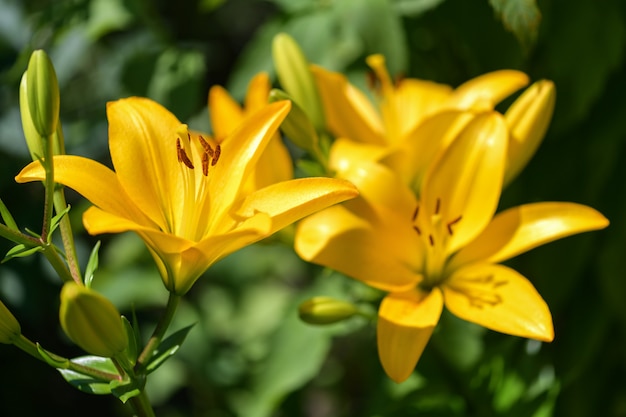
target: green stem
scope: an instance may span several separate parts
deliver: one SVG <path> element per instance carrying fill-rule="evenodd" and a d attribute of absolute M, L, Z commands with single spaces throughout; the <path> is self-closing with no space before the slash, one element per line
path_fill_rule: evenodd
<path fill-rule="evenodd" d="M 144 389 L 140 391 L 139 395 L 130 398 L 129 402 L 135 413 L 135 417 L 155 417 L 155 413 Z"/>
<path fill-rule="evenodd" d="M 43 248 L 42 253 L 46 258 L 51 265 L 55 270 L 61 279 L 65 282 L 73 280 L 72 276 L 66 264 L 53 245 L 43 244 L 42 247 Z"/>
<path fill-rule="evenodd" d="M 137 364 L 140 368 L 146 365 L 153 355 L 156 349 L 159 345 L 172 320 L 180 300 L 181 296 L 170 292 L 168 301 L 165 312 L 158 323 L 151 337 L 138 358 Z"/>
<path fill-rule="evenodd" d="M 18 244 L 21 244 L 29 248 L 37 247 L 38 246 L 42 246 L 41 242 L 35 238 L 22 233 L 18 230 L 16 230 L 3 224 L 0 224 L 0 236 L 6 238 L 6 239 Z"/>
<path fill-rule="evenodd" d="M 44 150 L 44 160 L 42 161 L 45 171 L 45 183 L 44 181 L 45 193 L 44 210 L 42 230 L 41 237 L 44 242 L 48 241 L 53 216 L 54 196 L 55 183 L 54 180 L 54 170 L 53 157 L 54 153 L 53 138 L 51 135 L 43 139 L 45 145 Z"/>
<path fill-rule="evenodd" d="M 23 335 L 21 335 L 17 340 L 13 342 L 14 345 L 26 353 L 39 360 L 46 362 L 39 353 L 36 345 L 31 341 Z"/>
<path fill-rule="evenodd" d="M 82 284 L 82 279 L 80 269 L 78 265 L 78 259 L 69 217 L 66 214 L 60 221 L 60 228 L 66 259 L 67 257 L 67 262 L 71 276 L 77 283 Z M 63 189 L 60 185 L 54 192 L 54 206 L 57 213 L 61 212 L 66 209 L 67 205 Z"/>

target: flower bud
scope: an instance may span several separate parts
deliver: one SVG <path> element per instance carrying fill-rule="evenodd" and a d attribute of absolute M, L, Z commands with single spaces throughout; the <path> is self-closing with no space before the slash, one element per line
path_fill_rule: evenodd
<path fill-rule="evenodd" d="M 338 300 L 325 296 L 319 296 L 310 299 L 302 303 L 299 307 L 299 315 L 302 320 L 310 324 L 330 324 L 342 321 L 358 313 L 357 308 L 352 304 L 344 301 Z"/>
<path fill-rule="evenodd" d="M 42 50 L 36 50 L 31 55 L 26 73 L 26 92 L 29 111 L 32 124 L 41 137 L 47 138 L 56 132 L 59 117 L 60 97 L 57 78 L 53 65 L 46 53 Z"/>
<path fill-rule="evenodd" d="M 272 53 L 278 79 L 282 87 L 304 111 L 311 121 L 316 130 L 320 131 L 324 128 L 325 124 L 321 101 L 313 76 L 309 68 L 309 63 L 298 45 L 294 39 L 285 33 L 279 33 L 273 38 Z"/>
<path fill-rule="evenodd" d="M 14 316 L 2 302 L 0 302 L 0 343 L 7 344 L 12 344 L 18 339 L 21 334 L 21 329 L 20 325 Z"/>
<path fill-rule="evenodd" d="M 84 350 L 91 354 L 104 357 L 111 357 L 123 351 L 128 345 L 128 338 L 120 314 L 112 303 L 102 295 L 91 289 L 73 282 L 66 282 L 61 291 L 60 322 L 64 331 L 69 338 Z"/>
<path fill-rule="evenodd" d="M 274 102 L 284 100 L 292 100 L 291 110 L 281 125 L 281 129 L 288 138 L 296 145 L 308 151 L 313 151 L 317 148 L 318 142 L 318 137 L 314 127 L 310 120 L 300 106 L 295 103 L 290 96 L 281 90 L 277 89 L 272 89 L 269 94 L 269 101 Z"/>
<path fill-rule="evenodd" d="M 505 113 L 505 119 L 509 129 L 510 135 L 508 150 L 507 165 L 505 177 L 505 184 L 510 183 L 522 170 L 532 157 L 543 139 L 548 128 L 554 109 L 556 96 L 554 83 L 548 80 L 539 80 L 532 85 L 521 94 Z"/>

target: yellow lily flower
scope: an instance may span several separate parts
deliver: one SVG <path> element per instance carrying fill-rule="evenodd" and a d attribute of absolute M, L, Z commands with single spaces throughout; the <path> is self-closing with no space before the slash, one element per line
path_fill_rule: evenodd
<path fill-rule="evenodd" d="M 344 148 L 340 154 L 349 159 L 365 157 L 370 160 L 381 162 L 395 170 L 404 180 L 418 191 L 429 162 L 449 144 L 449 140 L 465 127 L 476 113 L 492 110 L 503 99 L 528 84 L 528 78 L 523 72 L 512 70 L 501 70 L 485 74 L 470 80 L 453 90 L 450 86 L 416 79 L 403 79 L 393 83 L 386 69 L 384 59 L 381 55 L 373 55 L 366 59 L 380 84 L 375 105 L 343 75 L 317 67 L 313 69 L 324 105 L 328 128 L 339 139 L 335 145 Z M 551 118 L 554 105 L 554 85 L 547 80 L 537 82 L 515 101 L 505 115 L 511 132 L 507 171 L 507 184 L 526 165 L 544 136 Z"/>
<path fill-rule="evenodd" d="M 338 270 L 373 287 L 389 292 L 380 305 L 377 329 L 378 349 L 383 368 L 394 381 L 401 382 L 411 374 L 439 319 L 444 306 L 459 317 L 499 332 L 550 342 L 554 336 L 551 315 L 546 303 L 527 279 L 516 271 L 499 263 L 537 246 L 574 234 L 606 227 L 609 220 L 592 208 L 574 203 L 560 202 L 535 203 L 512 208 L 495 215 L 504 178 L 508 140 L 508 129 L 503 116 L 496 112 L 486 112 L 474 118 L 463 128 L 446 149 L 431 165 L 424 178 L 419 197 L 388 167 L 368 161 L 353 162 L 337 173 L 354 183 L 360 191 L 359 198 L 314 214 L 298 224 L 295 249 L 303 259 Z"/>
<path fill-rule="evenodd" d="M 219 145 L 191 131 L 166 109 L 152 100 L 134 97 L 109 103 L 106 108 L 109 124 L 109 146 L 115 171 L 95 161 L 83 157 L 64 155 L 54 157 L 55 181 L 78 191 L 94 205 L 84 213 L 83 222 L 88 232 L 92 234 L 134 231 L 143 239 L 155 259 L 165 286 L 169 291 L 181 295 L 187 292 L 198 278 L 211 264 L 238 249 L 266 237 L 293 222 L 314 212 L 357 195 L 355 188 L 346 181 L 326 178 L 311 178 L 279 182 L 250 192 L 243 186 L 254 171 L 260 156 L 291 107 L 288 101 L 278 102 L 264 107 L 250 116 Z M 16 178 L 17 182 L 41 181 L 45 174 L 40 162 L 33 162 L 23 169 Z"/>
<path fill-rule="evenodd" d="M 268 73 L 259 73 L 253 77 L 249 83 L 243 107 L 239 105 L 223 87 L 216 85 L 209 90 L 208 105 L 211 123 L 215 140 L 219 142 L 231 133 L 248 117 L 268 104 L 268 98 L 271 87 L 270 79 Z M 268 185 L 293 178 L 293 164 L 288 150 L 277 132 L 268 143 L 264 151 L 259 158 L 254 172 L 250 177 L 247 185 L 252 190 L 262 188 Z"/>

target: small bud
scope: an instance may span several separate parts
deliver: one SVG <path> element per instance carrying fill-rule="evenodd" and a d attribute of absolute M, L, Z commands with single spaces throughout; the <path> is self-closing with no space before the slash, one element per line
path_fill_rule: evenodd
<path fill-rule="evenodd" d="M 505 113 L 505 119 L 509 128 L 510 136 L 508 151 L 508 158 L 504 184 L 510 183 L 523 169 L 532 157 L 542 141 L 548 128 L 554 109 L 556 96 L 554 83 L 548 80 L 541 80 L 534 83 L 521 94 Z"/>
<path fill-rule="evenodd" d="M 26 92 L 30 116 L 33 125 L 40 136 L 47 138 L 56 132 L 59 118 L 60 98 L 58 83 L 55 71 L 52 63 L 46 53 L 42 50 L 36 50 L 31 55 L 26 73 Z"/>
<path fill-rule="evenodd" d="M 308 151 L 316 151 L 318 144 L 318 136 L 312 123 L 300 106 L 296 104 L 288 94 L 281 90 L 277 89 L 272 89 L 269 94 L 269 102 L 274 102 L 284 100 L 292 100 L 291 110 L 288 115 L 283 121 L 281 125 L 281 129 L 288 138 L 296 145 Z"/>
<path fill-rule="evenodd" d="M 21 334 L 21 329 L 20 325 L 14 316 L 2 302 L 0 302 L 0 343 L 7 344 L 12 344 L 18 339 Z"/>
<path fill-rule="evenodd" d="M 94 355 L 105 357 L 111 357 L 123 351 L 128 345 L 128 338 L 120 314 L 112 303 L 105 297 L 93 290 L 73 282 L 66 282 L 61 291 L 60 322 L 64 331 L 70 339 L 87 352 Z"/>
<path fill-rule="evenodd" d="M 307 115 L 316 129 L 320 131 L 324 128 L 325 124 L 321 101 L 314 78 L 309 68 L 309 63 L 303 53 L 299 46 L 294 39 L 285 33 L 279 33 L 273 38 L 272 52 L 274 64 L 279 81 L 282 87 L 302 109 Z"/>
<path fill-rule="evenodd" d="M 310 324 L 330 324 L 342 321 L 358 313 L 357 309 L 353 304 L 343 301 L 324 296 L 319 296 L 310 299 L 302 303 L 299 307 L 299 315 L 302 320 Z"/>

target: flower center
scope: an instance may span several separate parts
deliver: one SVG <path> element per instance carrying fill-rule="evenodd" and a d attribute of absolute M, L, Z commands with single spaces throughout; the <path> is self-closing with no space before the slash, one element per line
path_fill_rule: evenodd
<path fill-rule="evenodd" d="M 199 241 L 207 234 L 211 219 L 210 212 L 209 179 L 209 169 L 218 163 L 221 153 L 221 148 L 219 144 L 211 145 L 207 139 L 200 135 L 190 134 L 185 125 L 179 130 L 176 142 L 177 159 L 181 168 L 182 185 L 181 190 L 182 198 L 181 203 L 177 208 L 177 215 L 171 215 L 172 232 L 177 235 L 195 241 Z M 201 170 L 195 168 L 200 166 Z"/>
<path fill-rule="evenodd" d="M 423 241 L 426 249 L 425 263 L 423 273 L 424 278 L 420 285 L 423 290 L 429 290 L 441 284 L 444 279 L 443 272 L 448 255 L 447 251 L 448 243 L 454 232 L 453 227 L 462 220 L 462 214 L 450 219 L 444 219 L 441 209 L 442 205 L 441 199 L 437 198 L 433 212 L 429 215 L 425 214 L 420 216 L 420 205 L 418 204 L 412 216 L 413 228 Z"/>

